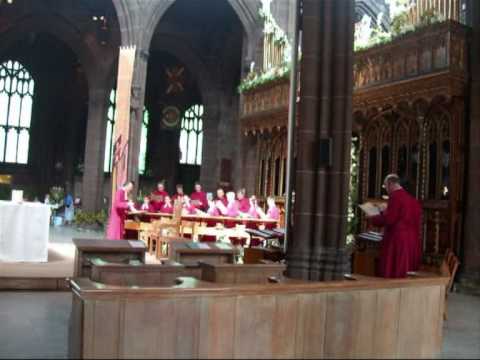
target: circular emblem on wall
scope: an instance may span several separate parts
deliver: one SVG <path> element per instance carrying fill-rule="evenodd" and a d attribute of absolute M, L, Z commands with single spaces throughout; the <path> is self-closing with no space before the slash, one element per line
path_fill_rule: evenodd
<path fill-rule="evenodd" d="M 162 114 L 162 121 L 165 126 L 170 127 L 175 127 L 178 125 L 180 118 L 180 112 L 178 108 L 174 106 L 168 106 L 163 109 Z"/>

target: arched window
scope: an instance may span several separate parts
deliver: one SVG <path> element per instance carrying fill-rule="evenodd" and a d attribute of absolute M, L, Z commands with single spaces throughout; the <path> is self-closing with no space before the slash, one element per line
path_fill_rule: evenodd
<path fill-rule="evenodd" d="M 106 173 L 110 173 L 113 167 L 114 135 L 114 126 L 116 118 L 116 89 L 112 89 L 109 98 L 109 105 L 107 113 L 106 141 L 105 144 L 104 171 Z M 141 142 L 139 157 L 139 174 L 145 174 L 146 162 L 147 140 L 148 132 L 149 114 L 148 110 L 144 108 L 142 121 Z"/>
<path fill-rule="evenodd" d="M 19 62 L 11 60 L 0 64 L 0 162 L 22 164 L 27 164 L 28 160 L 31 118 L 33 101 L 34 87 L 34 81 L 29 73 Z"/>
<path fill-rule="evenodd" d="M 197 165 L 201 165 L 202 160 L 203 140 L 203 119 L 204 109 L 203 105 L 193 105 L 187 110 L 185 112 L 181 122 L 180 142 L 179 142 L 181 154 L 180 155 L 180 164 Z"/>

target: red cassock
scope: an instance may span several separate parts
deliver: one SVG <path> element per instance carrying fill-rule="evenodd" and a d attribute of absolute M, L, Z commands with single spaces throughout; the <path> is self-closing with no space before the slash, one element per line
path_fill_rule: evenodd
<path fill-rule="evenodd" d="M 198 209 L 204 211 L 209 208 L 208 207 L 208 202 L 207 197 L 205 192 L 201 191 L 200 192 L 194 191 L 190 196 L 192 204 Z"/>
<path fill-rule="evenodd" d="M 151 204 L 155 211 L 160 211 L 161 207 L 163 206 L 165 197 L 169 196 L 168 195 L 168 193 L 166 191 L 162 191 L 156 190 L 152 193 L 152 197 Z M 158 197 L 160 199 L 158 200 L 154 199 L 154 197 Z"/>
<path fill-rule="evenodd" d="M 173 214 L 173 205 L 168 205 L 164 203 L 160 209 L 159 210 L 160 213 L 171 214 Z"/>
<path fill-rule="evenodd" d="M 107 239 L 114 240 L 119 240 L 124 238 L 124 227 L 125 219 L 127 215 L 127 211 L 129 207 L 124 190 L 120 188 L 117 190 L 114 201 L 111 208 L 110 213 L 107 230 Z"/>
<path fill-rule="evenodd" d="M 379 262 L 378 275 L 387 278 L 401 278 L 406 277 L 408 271 L 417 271 L 421 262 L 421 239 L 420 235 L 421 217 L 421 207 L 418 201 L 403 189 L 399 189 L 390 194 L 387 208 L 382 214 L 371 218 L 371 222 L 376 226 L 384 227 L 384 232 Z"/>
<path fill-rule="evenodd" d="M 250 203 L 249 199 L 245 198 L 241 198 L 243 199 L 237 200 L 238 204 L 238 210 L 243 213 L 248 213 L 250 209 Z"/>

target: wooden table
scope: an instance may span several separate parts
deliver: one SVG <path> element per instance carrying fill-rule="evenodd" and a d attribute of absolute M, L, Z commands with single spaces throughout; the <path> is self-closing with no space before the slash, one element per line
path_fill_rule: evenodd
<path fill-rule="evenodd" d="M 234 263 L 235 256 L 239 254 L 239 250 L 233 246 L 227 244 L 219 245 L 229 248 L 222 248 L 217 245 L 219 243 L 202 243 L 202 244 L 191 242 L 178 242 L 174 241 L 170 243 L 170 260 L 189 266 L 196 265 L 200 262 L 204 262 L 213 264 Z"/>
<path fill-rule="evenodd" d="M 124 263 L 126 264 L 131 260 L 141 261 L 140 262 L 145 264 L 145 256 L 146 248 L 143 242 L 139 241 L 115 240 L 81 239 L 73 239 L 73 242 L 76 248 L 74 264 L 74 277 L 90 277 L 92 265 L 90 259 L 96 257 L 108 262 L 117 263 Z"/>

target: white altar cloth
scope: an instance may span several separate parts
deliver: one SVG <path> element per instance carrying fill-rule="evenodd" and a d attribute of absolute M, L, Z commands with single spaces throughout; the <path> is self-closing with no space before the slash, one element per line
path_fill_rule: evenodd
<path fill-rule="evenodd" d="M 5 262 L 48 262 L 48 254 L 49 227 L 51 211 L 51 207 L 45 204 L 28 202 L 19 203 L 6 201 L 0 201 L 0 261 Z"/>

